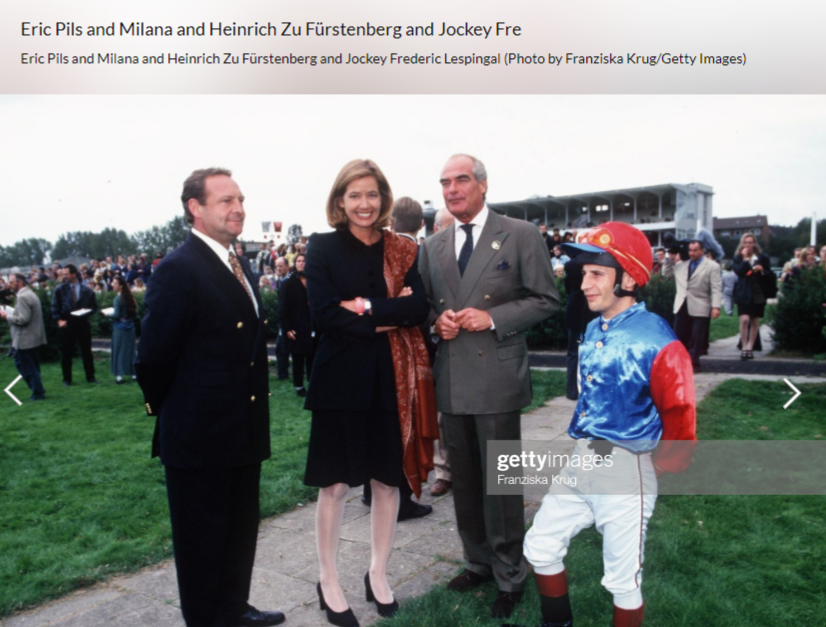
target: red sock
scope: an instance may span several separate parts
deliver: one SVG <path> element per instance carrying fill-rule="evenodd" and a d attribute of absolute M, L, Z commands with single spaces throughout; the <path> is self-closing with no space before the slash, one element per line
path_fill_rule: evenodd
<path fill-rule="evenodd" d="M 565 569 L 562 572 L 554 575 L 546 575 L 534 574 L 540 595 L 548 597 L 560 597 L 568 593 L 567 575 Z"/>
<path fill-rule="evenodd" d="M 644 610 L 644 603 L 640 607 L 632 610 L 624 609 L 614 606 L 614 614 L 613 621 L 614 627 L 641 627 L 643 622 Z"/>

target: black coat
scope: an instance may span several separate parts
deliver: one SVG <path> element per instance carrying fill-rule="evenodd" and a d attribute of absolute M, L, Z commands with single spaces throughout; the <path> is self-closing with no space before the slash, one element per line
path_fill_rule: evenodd
<path fill-rule="evenodd" d="M 576 259 L 572 259 L 564 264 L 565 276 L 564 283 L 567 294 L 567 301 L 565 315 L 565 324 L 566 328 L 577 333 L 582 333 L 590 321 L 599 315 L 588 308 L 587 301 L 581 289 L 582 279 L 582 266 Z"/>
<path fill-rule="evenodd" d="M 369 248 L 346 230 L 322 234 L 312 234 L 308 244 L 305 271 L 310 305 L 314 327 L 320 339 L 313 366 L 305 408 L 313 410 L 327 410 L 366 411 L 370 409 L 377 380 L 385 409 L 395 408 L 395 379 L 387 334 L 374 331 L 379 326 L 413 327 L 423 323 L 430 311 L 416 262 L 406 273 L 404 285 L 412 288 L 413 294 L 403 298 L 388 298 L 383 272 L 384 240 Z M 372 315 L 358 315 L 340 306 L 341 301 L 357 298 L 370 298 L 372 306 Z M 383 237 L 399 237 L 386 231 Z"/>
<path fill-rule="evenodd" d="M 733 270 L 738 278 L 733 295 L 734 302 L 741 305 L 754 304 L 753 284 L 757 282 L 765 299 L 775 297 L 777 290 L 776 277 L 771 268 L 771 263 L 769 257 L 763 253 L 759 253 L 757 265 L 761 265 L 764 269 L 763 273 L 754 273 L 750 261 L 743 259 L 741 255 L 736 255 L 733 260 Z"/>
<path fill-rule="evenodd" d="M 159 455 L 165 465 L 184 468 L 224 468 L 257 464 L 270 456 L 267 355 L 265 342 L 267 321 L 258 317 L 246 291 L 235 276 L 203 241 L 191 233 L 185 242 L 166 257 L 157 267 L 146 293 L 146 314 L 143 320 L 136 365 L 137 376 L 145 397 L 147 414 L 157 416 L 152 455 Z M 263 306 L 248 261 L 241 257 L 240 262 L 262 314 Z"/>
<path fill-rule="evenodd" d="M 83 285 L 80 286 L 80 298 L 74 303 L 71 290 L 73 286 L 69 283 L 64 282 L 57 286 L 53 294 L 51 307 L 53 319 L 74 322 L 80 320 L 88 321 L 88 315 L 83 317 L 72 316 L 70 312 L 85 309 L 91 309 L 94 313 L 98 308 L 95 293 L 91 288 Z"/>
<path fill-rule="evenodd" d="M 278 311 L 280 328 L 289 352 L 301 355 L 313 354 L 314 349 L 312 335 L 312 325 L 307 290 L 303 284 L 299 275 L 295 273 L 283 283 L 279 290 L 279 306 Z M 296 331 L 296 340 L 290 340 L 287 336 L 288 331 Z"/>

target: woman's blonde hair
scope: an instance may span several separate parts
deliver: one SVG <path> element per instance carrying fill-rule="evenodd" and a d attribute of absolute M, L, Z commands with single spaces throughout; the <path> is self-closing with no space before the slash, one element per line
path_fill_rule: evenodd
<path fill-rule="evenodd" d="M 381 205 L 378 218 L 373 225 L 373 229 L 380 230 L 390 225 L 393 206 L 393 195 L 387 180 L 377 165 L 370 160 L 358 159 L 346 164 L 338 174 L 327 201 L 327 217 L 329 225 L 337 229 L 347 229 L 348 220 L 344 210 L 340 205 L 347 188 L 352 182 L 365 177 L 371 177 L 376 180 L 381 198 Z"/>
<path fill-rule="evenodd" d="M 751 233 L 744 233 L 741 237 L 737 249 L 736 254 L 741 255 L 742 248 L 744 243 L 744 240 L 749 237 L 753 239 L 754 243 L 753 248 L 754 253 L 758 254 L 762 253 L 762 249 L 757 240 L 757 237 Z"/>

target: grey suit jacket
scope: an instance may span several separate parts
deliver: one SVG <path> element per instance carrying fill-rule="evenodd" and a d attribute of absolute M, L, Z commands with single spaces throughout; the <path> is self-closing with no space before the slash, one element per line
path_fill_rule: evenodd
<path fill-rule="evenodd" d="M 26 350 L 36 348 L 47 343 L 41 303 L 37 295 L 29 287 L 25 287 L 18 292 L 13 314 L 7 317 L 10 326 L 13 349 Z"/>
<path fill-rule="evenodd" d="M 695 317 L 709 317 L 712 308 L 720 308 L 722 304 L 722 279 L 721 268 L 717 263 L 704 258 L 690 278 L 688 276 L 690 260 L 680 261 L 674 265 L 673 271 L 677 289 L 673 311 L 676 315 L 686 300 L 688 304 L 688 315 Z"/>
<path fill-rule="evenodd" d="M 450 414 L 492 414 L 519 410 L 531 403 L 531 388 L 525 331 L 546 318 L 559 306 L 559 299 L 547 249 L 537 228 L 530 223 L 501 216 L 490 211 L 463 277 L 459 273 L 455 248 L 455 225 L 427 239 L 420 250 L 419 268 L 431 308 L 430 322 L 447 310 L 459 311 L 468 307 L 488 311 L 495 326 L 495 331 L 470 332 L 462 330 L 456 339 L 439 342 L 434 370 L 438 411 Z"/>

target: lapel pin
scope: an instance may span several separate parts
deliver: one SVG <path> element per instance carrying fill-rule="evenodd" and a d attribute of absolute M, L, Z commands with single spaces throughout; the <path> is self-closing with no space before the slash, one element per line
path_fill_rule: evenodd
<path fill-rule="evenodd" d="M 499 250 L 501 243 L 498 241 L 493 241 L 491 245 L 494 250 Z"/>

